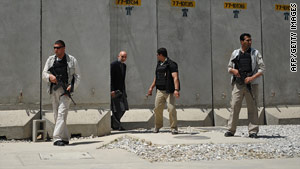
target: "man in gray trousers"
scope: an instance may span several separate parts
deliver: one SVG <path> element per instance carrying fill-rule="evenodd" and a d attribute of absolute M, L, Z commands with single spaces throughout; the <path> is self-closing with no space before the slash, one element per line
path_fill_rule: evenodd
<path fill-rule="evenodd" d="M 55 55 L 49 56 L 46 62 L 43 72 L 43 80 L 48 82 L 48 91 L 50 94 L 52 99 L 52 103 L 54 115 L 55 125 L 53 136 L 54 144 L 56 146 L 61 146 L 68 145 L 70 136 L 69 135 L 66 122 L 70 103 L 71 99 L 67 94 L 67 92 L 72 92 L 76 89 L 78 85 L 80 80 L 80 76 L 79 69 L 77 61 L 74 57 L 70 55 L 65 53 L 65 43 L 61 40 L 59 40 L 54 43 L 54 49 Z"/>
<path fill-rule="evenodd" d="M 228 130 L 225 134 L 225 137 L 230 137 L 235 135 L 236 129 L 240 111 L 241 109 L 244 96 L 246 99 L 248 114 L 249 124 L 248 129 L 249 133 L 249 137 L 256 138 L 259 130 L 258 123 L 258 109 L 257 105 L 258 91 L 258 85 L 261 80 L 260 76 L 262 76 L 265 70 L 265 66 L 261 55 L 257 49 L 251 48 L 252 40 L 251 35 L 247 33 L 242 33 L 240 37 L 241 48 L 234 50 L 229 61 L 228 67 L 228 71 L 232 76 L 231 80 L 232 86 L 232 90 L 231 107 L 232 109 L 228 123 Z"/>

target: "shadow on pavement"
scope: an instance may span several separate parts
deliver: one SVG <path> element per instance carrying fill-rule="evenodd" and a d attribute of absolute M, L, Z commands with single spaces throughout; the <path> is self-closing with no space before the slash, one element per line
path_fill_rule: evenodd
<path fill-rule="evenodd" d="M 77 142 L 69 144 L 68 146 L 73 146 L 82 145 L 91 144 L 103 142 L 104 141 L 85 141 L 83 142 Z"/>
<path fill-rule="evenodd" d="M 258 135 L 257 138 L 271 139 L 277 139 L 282 138 L 286 138 L 286 136 L 274 135 L 271 136 L 267 135 Z"/>

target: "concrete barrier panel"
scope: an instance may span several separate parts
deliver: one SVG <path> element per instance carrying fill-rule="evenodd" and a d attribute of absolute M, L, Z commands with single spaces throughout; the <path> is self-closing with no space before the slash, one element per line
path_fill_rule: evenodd
<path fill-rule="evenodd" d="M 126 112 L 123 117 L 122 116 L 121 123 L 123 128 L 128 129 L 145 128 L 150 129 L 154 127 L 154 113 L 152 110 L 148 109 L 132 109 L 128 111 L 126 111 Z"/>
<path fill-rule="evenodd" d="M 43 1 L 43 67 L 48 56 L 53 54 L 53 45 L 56 40 L 61 39 L 65 41 L 66 45 L 66 52 L 76 57 L 79 63 L 81 74 L 81 81 L 77 90 L 74 94 L 74 99 L 78 104 L 82 104 L 86 107 L 96 107 L 100 106 L 105 108 L 109 108 L 110 100 L 110 75 L 110 61 L 109 57 L 110 53 L 110 41 L 109 6 L 109 0 L 100 1 L 96 0 L 54 0 L 50 1 Z M 44 83 L 43 96 L 43 104 L 50 104 L 50 100 L 49 96 L 46 92 L 46 83 Z"/>
<path fill-rule="evenodd" d="M 214 118 L 215 122 L 215 126 L 226 126 L 228 125 L 228 121 L 230 116 L 231 109 L 215 109 L 214 112 L 215 110 Z M 239 116 L 238 125 L 240 126 L 249 125 L 248 115 L 247 108 L 241 108 L 241 110 Z M 258 115 L 259 125 L 264 125 L 265 123 L 265 121 L 264 108 L 260 107 L 259 109 L 258 107 Z"/>
<path fill-rule="evenodd" d="M 189 106 L 199 106 L 204 108 L 208 108 L 212 107 L 212 97 L 211 68 L 211 52 L 210 29 L 210 0 L 197 0 L 194 7 L 188 7 L 172 6 L 172 1 L 165 0 L 163 1 L 158 1 L 158 36 L 158 47 L 163 47 L 167 48 L 169 57 L 175 61 L 176 61 L 179 67 L 179 76 L 181 84 L 181 98 L 176 100 L 178 105 Z M 154 66 L 151 71 L 152 72 L 156 71 Z"/>
<path fill-rule="evenodd" d="M 177 113 L 178 125 L 180 127 L 186 127 L 190 126 L 194 127 L 205 126 L 213 126 L 213 117 L 212 110 L 210 109 L 204 109 L 190 108 L 186 108 L 184 109 L 177 109 Z M 169 121 L 169 117 L 168 115 L 168 119 Z"/>
<path fill-rule="evenodd" d="M 37 108 L 39 104 L 40 64 L 40 43 L 39 39 L 40 35 L 40 24 L 39 26 L 40 18 L 40 0 L 34 0 L 28 1 L 24 0 L 0 0 L 0 7 L 0 56 L 1 60 L 0 65 L 0 109 L 2 106 L 6 109 L 13 109 L 25 107 L 27 109 L 32 106 Z"/>
<path fill-rule="evenodd" d="M 239 38 L 241 34 L 247 32 L 252 35 L 252 47 L 255 48 L 261 52 L 261 32 L 260 9 L 260 0 L 238 0 L 233 3 L 242 3 L 239 5 L 235 5 L 235 10 L 233 5 L 227 4 L 224 3 L 228 1 L 212 0 L 211 3 L 211 8 L 212 14 L 211 18 L 212 26 L 212 42 L 213 78 L 213 87 L 214 107 L 218 108 L 225 107 L 230 107 L 231 92 L 232 88 L 230 83 L 230 79 L 231 75 L 228 73 L 227 68 L 233 50 L 240 48 L 240 42 Z M 263 100 L 262 79 L 259 88 L 259 105 L 262 106 Z M 247 9 L 240 9 L 244 7 Z"/>
<path fill-rule="evenodd" d="M 156 1 L 150 0 L 141 0 L 141 5 L 117 5 L 115 0 L 110 0 L 110 23 L 111 45 L 110 43 L 111 51 L 111 61 L 116 60 L 121 49 L 127 51 L 127 63 L 126 86 L 129 105 L 132 107 L 143 107 L 154 104 L 154 98 L 145 99 L 145 96 L 154 78 L 154 69 L 156 64 L 157 37 L 156 32 L 157 28 L 156 23 Z"/>
<path fill-rule="evenodd" d="M 266 108 L 266 121 L 268 125 L 273 125 L 292 124 L 300 124 L 300 107 L 298 106 L 279 106 L 275 107 L 272 107 Z"/>
<path fill-rule="evenodd" d="M 6 110 L 4 111 L 0 111 L 0 137 L 4 137 L 7 139 L 28 139 L 32 138 L 32 132 L 33 120 L 39 118 L 39 114 L 38 111 L 34 110 Z"/>
<path fill-rule="evenodd" d="M 110 134 L 111 129 L 110 116 L 110 111 L 103 110 L 89 109 L 87 110 L 81 110 L 69 111 L 68 113 L 67 124 L 70 136 L 75 135 L 79 135 L 83 137 L 92 136 L 90 135 L 97 136 L 102 136 L 108 134 Z M 53 137 L 53 133 L 55 125 L 54 119 L 54 115 L 51 111 L 45 113 L 44 118 L 46 121 L 46 130 L 50 137 Z"/>
<path fill-rule="evenodd" d="M 298 11 L 299 13 L 299 1 L 293 0 L 276 0 L 272 1 L 262 1 L 262 18 L 263 42 L 264 58 L 267 70 L 264 81 L 265 83 L 265 98 L 266 106 L 300 104 L 300 71 L 293 73 L 290 70 L 290 26 L 290 16 L 286 16 L 289 11 L 288 9 L 281 8 L 282 6 L 287 5 L 293 2 L 298 2 Z M 293 31 L 299 35 L 300 32 L 299 29 L 297 31 Z M 298 28 L 300 23 L 298 14 Z M 300 49 L 298 43 L 297 52 Z M 299 58 L 298 60 L 298 66 L 299 64 Z M 280 5 L 278 7 L 275 5 Z"/>

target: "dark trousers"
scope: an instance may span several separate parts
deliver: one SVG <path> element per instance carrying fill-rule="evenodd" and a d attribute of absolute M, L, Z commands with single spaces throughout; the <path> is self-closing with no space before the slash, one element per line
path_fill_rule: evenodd
<path fill-rule="evenodd" d="M 111 121 L 111 127 L 114 129 L 119 129 L 121 126 L 121 121 L 120 121 L 126 110 L 128 110 L 128 104 L 126 94 L 122 94 L 122 95 L 116 98 L 112 98 L 111 101 L 111 108 L 112 112 Z M 123 93 L 125 93 L 124 91 Z"/>
<path fill-rule="evenodd" d="M 126 111 L 121 111 L 119 112 L 113 112 L 111 118 L 111 127 L 114 129 L 119 129 L 121 126 L 121 121 L 120 121 L 125 112 Z"/>

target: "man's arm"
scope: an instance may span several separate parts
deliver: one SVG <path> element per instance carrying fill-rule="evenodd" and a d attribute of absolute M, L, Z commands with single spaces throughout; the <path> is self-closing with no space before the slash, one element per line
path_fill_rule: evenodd
<path fill-rule="evenodd" d="M 262 72 L 258 72 L 250 77 L 245 78 L 245 84 L 251 83 L 253 81 L 257 78 L 261 76 L 262 75 L 264 74 Z"/>
<path fill-rule="evenodd" d="M 262 58 L 261 54 L 258 52 L 257 54 L 257 58 L 256 62 L 258 66 L 258 72 L 250 77 L 248 77 L 245 79 L 245 83 L 247 84 L 252 82 L 253 81 L 257 78 L 261 76 L 262 76 L 265 71 L 265 65 Z"/>
<path fill-rule="evenodd" d="M 229 68 L 229 73 L 230 73 L 236 76 L 236 77 L 240 77 L 239 71 L 237 69 L 231 68 L 230 70 Z"/>
<path fill-rule="evenodd" d="M 42 74 L 42 79 L 47 82 L 57 83 L 56 78 L 55 76 L 49 73 L 48 73 L 50 62 L 50 60 L 52 59 L 48 58 L 45 64 Z"/>
<path fill-rule="evenodd" d="M 111 79 L 110 77 L 111 81 L 110 86 L 111 93 L 111 97 L 113 97 L 114 99 L 115 95 L 114 80 L 115 76 L 114 69 L 114 64 L 110 64 L 110 75 Z"/>
<path fill-rule="evenodd" d="M 235 55 L 235 51 L 234 51 L 231 56 L 228 64 L 228 71 L 231 75 L 232 74 L 237 77 L 240 77 L 240 75 L 237 69 L 234 69 L 234 65 L 232 64 L 235 64 L 231 61 L 233 60 L 235 56 L 233 55 Z"/>
<path fill-rule="evenodd" d="M 73 76 L 74 78 L 73 91 L 75 91 L 75 90 L 78 86 L 80 82 L 81 78 L 80 74 L 80 70 L 78 64 L 78 63 L 75 57 L 74 58 L 74 72 Z M 71 91 L 72 86 L 70 84 L 67 88 L 68 91 Z"/>
<path fill-rule="evenodd" d="M 150 96 L 152 95 L 153 88 L 155 87 L 156 79 L 156 77 L 154 77 L 154 79 L 148 91 L 147 95 Z"/>
<path fill-rule="evenodd" d="M 179 85 L 178 72 L 173 72 L 172 75 L 174 81 L 174 85 L 175 89 L 174 94 L 176 98 L 179 98 L 180 94 L 179 96 Z"/>

